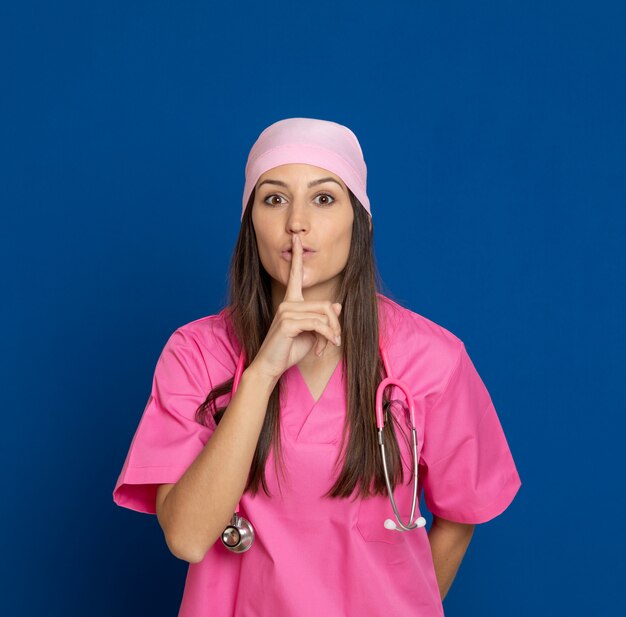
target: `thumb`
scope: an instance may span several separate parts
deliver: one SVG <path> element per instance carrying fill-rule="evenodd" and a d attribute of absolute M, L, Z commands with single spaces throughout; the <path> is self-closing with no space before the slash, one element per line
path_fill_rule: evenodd
<path fill-rule="evenodd" d="M 334 303 L 332 306 L 338 316 L 340 314 L 342 309 L 342 305 L 339 303 Z"/>

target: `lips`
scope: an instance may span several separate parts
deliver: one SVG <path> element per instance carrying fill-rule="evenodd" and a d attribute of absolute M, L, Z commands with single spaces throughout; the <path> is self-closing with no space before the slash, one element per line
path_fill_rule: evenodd
<path fill-rule="evenodd" d="M 282 249 L 281 252 L 290 252 L 292 251 L 292 247 L 291 242 L 289 245 L 285 246 L 286 247 Z M 303 246 L 303 249 L 304 251 L 315 252 L 312 248 L 307 246 Z"/>
<path fill-rule="evenodd" d="M 304 250 L 301 258 L 306 261 L 308 261 L 313 258 L 313 257 L 316 252 L 311 250 Z M 291 263 L 293 255 L 291 250 L 283 250 L 281 253 L 281 257 L 287 261 Z"/>

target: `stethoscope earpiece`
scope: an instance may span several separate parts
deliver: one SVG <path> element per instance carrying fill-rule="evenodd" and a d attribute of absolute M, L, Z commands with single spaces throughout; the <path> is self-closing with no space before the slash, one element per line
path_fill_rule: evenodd
<path fill-rule="evenodd" d="M 384 522 L 384 527 L 389 530 L 406 531 L 406 530 L 399 528 L 396 523 L 392 520 L 388 518 Z M 415 526 L 410 529 L 424 527 L 426 524 L 426 519 L 420 516 L 415 522 Z"/>

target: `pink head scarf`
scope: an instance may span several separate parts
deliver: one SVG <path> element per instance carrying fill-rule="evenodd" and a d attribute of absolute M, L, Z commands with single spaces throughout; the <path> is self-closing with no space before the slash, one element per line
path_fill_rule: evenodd
<path fill-rule="evenodd" d="M 367 169 L 359 142 L 354 133 L 343 125 L 330 121 L 308 118 L 288 118 L 276 122 L 264 129 L 250 150 L 245 170 L 245 183 L 242 204 L 242 218 L 250 195 L 259 177 L 266 171 L 280 165 L 292 163 L 306 163 L 323 168 L 339 176 L 354 194 L 371 217 L 370 205 L 366 190 Z"/>

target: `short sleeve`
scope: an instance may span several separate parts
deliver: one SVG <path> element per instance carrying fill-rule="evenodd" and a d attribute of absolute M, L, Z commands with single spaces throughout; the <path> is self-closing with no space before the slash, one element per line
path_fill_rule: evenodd
<path fill-rule="evenodd" d="M 462 344 L 455 366 L 442 392 L 426 415 L 421 462 L 422 483 L 426 505 L 432 514 L 451 521 L 470 524 L 483 523 L 502 513 L 512 501 L 522 484 L 504 433 L 489 393 Z"/>
<path fill-rule="evenodd" d="M 156 492 L 159 484 L 177 482 L 201 451 L 215 429 L 215 424 L 211 415 L 206 416 L 209 426 L 204 426 L 195 420 L 196 410 L 205 400 L 212 387 L 204 360 L 194 340 L 181 330 L 176 330 L 170 337 L 162 351 L 157 362 L 152 383 L 152 388 L 113 492 L 113 500 L 117 505 L 145 513 L 156 514 Z"/>

